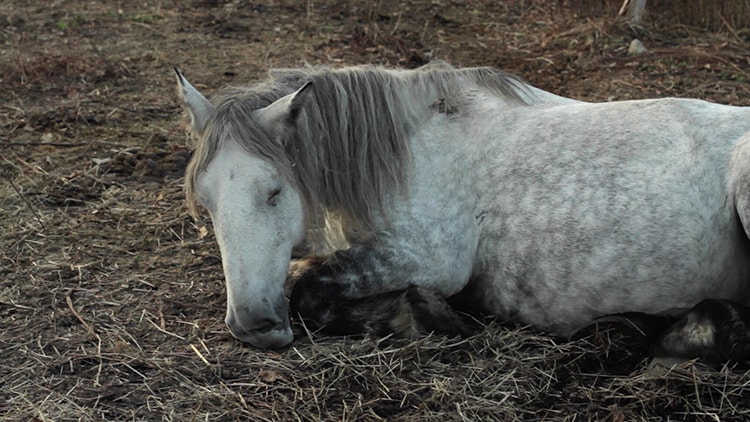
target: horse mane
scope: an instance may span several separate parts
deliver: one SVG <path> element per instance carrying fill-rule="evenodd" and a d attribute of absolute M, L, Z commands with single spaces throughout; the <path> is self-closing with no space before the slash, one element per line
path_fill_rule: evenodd
<path fill-rule="evenodd" d="M 378 218 L 387 220 L 386 205 L 390 195 L 404 193 L 411 174 L 411 159 L 409 139 L 421 124 L 438 110 L 448 113 L 461 112 L 473 93 L 481 91 L 524 104 L 530 96 L 527 87 L 518 77 L 487 67 L 457 69 L 443 62 L 434 62 L 416 70 L 396 70 L 373 66 L 363 66 L 334 69 L 315 67 L 273 70 L 265 81 L 251 86 L 223 88 L 211 101 L 216 105 L 215 113 L 198 139 L 194 155 L 186 170 L 185 187 L 188 210 L 196 216 L 195 184 L 198 173 L 205 169 L 221 145 L 229 139 L 235 141 L 250 153 L 274 163 L 280 173 L 295 185 L 305 201 L 311 229 L 329 238 L 344 225 L 355 228 L 363 235 L 372 234 Z M 295 127 L 278 134 L 266 134 L 251 117 L 253 112 L 296 90 L 311 81 L 314 94 L 297 119 Z"/>

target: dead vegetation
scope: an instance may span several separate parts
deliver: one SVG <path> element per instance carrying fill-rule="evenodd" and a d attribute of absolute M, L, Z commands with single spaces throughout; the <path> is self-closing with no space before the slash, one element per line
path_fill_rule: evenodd
<path fill-rule="evenodd" d="M 224 84 L 250 81 L 271 67 L 295 66 L 304 62 L 338 64 L 377 63 L 413 67 L 435 58 L 461 65 L 494 65 L 523 76 L 535 85 L 563 95 L 599 101 L 672 95 L 697 97 L 739 105 L 750 104 L 748 43 L 741 27 L 710 32 L 665 18 L 650 28 L 636 29 L 614 24 L 608 14 L 584 13 L 564 2 L 415 2 L 368 1 L 355 4 L 341 1 L 151 1 L 102 4 L 72 0 L 54 3 L 11 1 L 0 4 L 0 85 L 0 235 L 0 417 L 7 420 L 626 420 L 706 419 L 747 420 L 750 376 L 742 367 L 703 372 L 690 364 L 660 373 L 647 372 L 639 359 L 628 370 L 613 370 L 614 343 L 600 336 L 561 344 L 540 333 L 493 323 L 467 340 L 428 337 L 415 341 L 311 337 L 301 329 L 292 348 L 275 352 L 254 350 L 233 340 L 222 323 L 225 300 L 219 255 L 207 220 L 193 221 L 184 209 L 181 176 L 190 154 L 174 92 L 171 66 L 179 65 L 200 88 L 209 92 Z M 638 35 L 651 52 L 636 58 L 627 55 L 627 44 Z"/>

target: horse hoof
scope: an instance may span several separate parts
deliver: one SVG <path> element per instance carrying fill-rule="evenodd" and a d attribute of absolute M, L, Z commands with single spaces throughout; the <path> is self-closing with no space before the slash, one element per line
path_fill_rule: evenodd
<path fill-rule="evenodd" d="M 654 346 L 654 355 L 658 357 L 675 357 L 691 359 L 698 358 L 705 364 L 721 364 L 729 361 L 742 362 L 750 359 L 750 309 L 739 304 L 728 301 L 709 299 L 701 302 L 690 310 L 677 322 L 670 327 L 657 341 Z"/>

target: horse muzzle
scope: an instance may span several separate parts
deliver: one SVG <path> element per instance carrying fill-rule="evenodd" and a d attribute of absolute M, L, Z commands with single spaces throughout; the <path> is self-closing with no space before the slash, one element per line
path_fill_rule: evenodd
<path fill-rule="evenodd" d="M 262 315 L 251 312 L 245 307 L 238 310 L 229 308 L 226 315 L 225 322 L 229 330 L 234 337 L 241 341 L 262 349 L 269 349 L 280 348 L 288 345 L 294 340 L 294 335 L 290 325 L 289 318 L 284 314 L 281 316 L 274 313 Z"/>

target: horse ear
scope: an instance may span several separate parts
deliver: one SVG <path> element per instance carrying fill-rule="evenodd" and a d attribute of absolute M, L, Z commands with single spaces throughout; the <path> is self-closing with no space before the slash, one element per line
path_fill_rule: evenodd
<path fill-rule="evenodd" d="M 312 82 L 306 82 L 303 86 L 293 93 L 280 98 L 264 108 L 257 110 L 256 115 L 264 125 L 271 126 L 276 123 L 280 123 L 288 125 L 294 125 L 299 116 L 301 111 L 310 100 L 312 93 Z"/>
<path fill-rule="evenodd" d="M 287 117 L 287 122 L 291 123 L 295 123 L 301 111 L 305 106 L 308 102 L 311 97 L 312 93 L 312 83 L 310 80 L 294 93 L 293 92 L 293 97 L 290 103 L 289 111 L 289 115 Z"/>
<path fill-rule="evenodd" d="M 174 69 L 176 73 L 178 93 L 189 113 L 191 118 L 191 128 L 195 134 L 199 134 L 203 132 L 209 119 L 214 114 L 214 106 L 195 88 L 190 84 L 179 69 L 176 66 Z"/>

